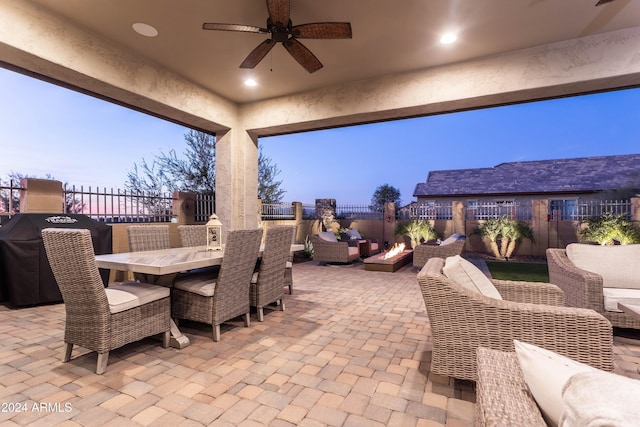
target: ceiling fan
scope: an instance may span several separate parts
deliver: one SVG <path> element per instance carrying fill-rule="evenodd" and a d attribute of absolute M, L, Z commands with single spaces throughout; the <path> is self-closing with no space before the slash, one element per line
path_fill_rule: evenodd
<path fill-rule="evenodd" d="M 254 68 L 277 43 L 281 43 L 293 58 L 311 74 L 324 66 L 308 48 L 297 39 L 343 39 L 352 38 L 351 24 L 347 22 L 330 22 L 310 23 L 293 26 L 290 17 L 290 0 L 266 0 L 269 17 L 268 16 L 266 28 L 247 25 L 215 23 L 204 23 L 202 27 L 205 30 L 215 30 L 270 34 L 271 38 L 264 41 L 253 50 L 245 59 L 239 68 Z"/>

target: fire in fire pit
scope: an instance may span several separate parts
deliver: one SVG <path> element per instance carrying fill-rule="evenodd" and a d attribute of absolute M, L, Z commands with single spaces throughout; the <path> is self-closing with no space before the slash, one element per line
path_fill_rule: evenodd
<path fill-rule="evenodd" d="M 394 246 L 385 253 L 383 259 L 389 259 L 405 251 L 405 244 L 403 243 L 395 243 Z"/>

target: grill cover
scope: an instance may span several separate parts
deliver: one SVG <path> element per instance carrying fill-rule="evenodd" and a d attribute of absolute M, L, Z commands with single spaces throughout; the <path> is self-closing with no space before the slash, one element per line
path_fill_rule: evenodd
<path fill-rule="evenodd" d="M 112 232 L 111 227 L 81 214 L 17 214 L 0 227 L 0 301 L 8 301 L 15 306 L 25 306 L 39 304 L 61 302 L 62 297 L 48 262 L 40 230 L 47 228 L 81 228 L 90 230 L 95 254 L 105 254 L 112 253 Z M 109 270 L 101 269 L 100 274 L 105 285 L 109 282 Z"/>

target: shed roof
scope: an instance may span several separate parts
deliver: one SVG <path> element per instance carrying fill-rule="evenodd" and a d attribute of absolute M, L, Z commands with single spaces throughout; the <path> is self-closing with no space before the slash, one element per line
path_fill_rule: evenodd
<path fill-rule="evenodd" d="M 504 163 L 488 168 L 430 171 L 426 183 L 417 183 L 413 196 L 485 195 L 500 194 L 531 194 L 587 192 L 604 191 L 629 187 L 640 178 L 640 154 L 592 157 Z"/>

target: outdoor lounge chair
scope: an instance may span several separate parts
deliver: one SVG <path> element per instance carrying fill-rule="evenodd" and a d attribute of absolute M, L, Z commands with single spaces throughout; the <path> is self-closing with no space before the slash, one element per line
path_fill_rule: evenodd
<path fill-rule="evenodd" d="M 356 246 L 350 246 L 348 242 L 339 242 L 335 237 L 332 232 L 323 232 L 310 237 L 314 252 L 313 259 L 320 262 L 329 263 L 337 263 L 346 264 L 351 263 L 356 260 L 360 259 L 360 253 L 357 245 L 357 241 L 354 242 Z"/>
<path fill-rule="evenodd" d="M 206 225 L 202 224 L 198 225 L 180 225 L 177 227 L 182 247 L 206 246 Z"/>
<path fill-rule="evenodd" d="M 605 305 L 603 276 L 599 274 L 576 267 L 572 261 L 568 258 L 566 249 L 558 249 L 550 248 L 546 250 L 550 281 L 563 290 L 566 296 L 567 305 L 573 307 L 579 307 L 591 309 L 599 313 L 608 319 L 614 327 L 640 329 L 640 321 L 625 313 L 606 309 Z M 637 256 L 628 258 L 620 257 L 612 261 L 601 258 L 596 261 L 600 266 L 614 271 L 618 270 L 621 274 L 635 276 L 635 281 L 640 281 L 640 277 L 628 272 L 629 264 L 638 262 Z M 578 245 L 579 247 L 586 246 L 599 252 L 607 251 L 607 247 L 588 245 Z M 632 246 L 640 247 L 636 245 L 630 245 L 626 248 L 619 246 L 613 248 L 613 250 L 633 250 Z M 625 288 L 621 284 L 620 288 Z"/>
<path fill-rule="evenodd" d="M 262 322 L 264 319 L 263 308 L 269 304 L 274 302 L 278 302 L 282 311 L 285 309 L 284 298 L 285 273 L 287 261 L 289 257 L 291 249 L 291 243 L 294 237 L 296 226 L 272 226 L 267 228 L 263 254 L 259 264 L 259 268 L 251 280 L 250 293 L 251 306 L 256 307 L 259 321 Z"/>
<path fill-rule="evenodd" d="M 564 307 L 564 294 L 557 286 L 546 283 L 495 280 L 491 281 L 503 299 L 492 298 L 467 288 L 448 278 L 443 272 L 445 260 L 438 258 L 430 258 L 417 276 L 424 300 L 431 327 L 433 346 L 431 370 L 434 374 L 476 381 L 476 349 L 481 346 L 502 351 L 514 351 L 513 339 L 531 343 L 601 369 L 611 371 L 613 367 L 613 346 L 612 327 L 609 321 L 593 310 Z"/>
<path fill-rule="evenodd" d="M 466 236 L 455 233 L 443 241 L 439 244 L 420 244 L 415 248 L 413 248 L 413 266 L 415 267 L 422 268 L 430 258 L 436 257 L 445 259 L 451 256 L 459 255 L 462 253 L 466 240 Z"/>
<path fill-rule="evenodd" d="M 250 326 L 250 284 L 259 254 L 262 232 L 261 228 L 253 230 L 237 230 L 228 232 L 224 251 L 224 257 L 219 271 L 208 271 L 198 275 L 190 275 L 175 281 L 172 296 L 171 312 L 173 317 L 177 319 L 185 319 L 212 325 L 213 341 L 220 341 L 220 324 L 226 321 L 243 315 L 245 326 Z"/>
<path fill-rule="evenodd" d="M 73 346 L 78 345 L 98 353 L 96 373 L 101 374 L 105 372 L 108 361 L 109 351 L 152 335 L 163 334 L 162 346 L 168 348 L 170 335 L 170 292 L 168 288 L 142 283 L 112 284 L 105 289 L 96 265 L 93 247 L 89 230 L 81 229 L 48 228 L 41 231 L 48 260 L 64 300 L 65 308 L 64 363 L 70 360 Z"/>

